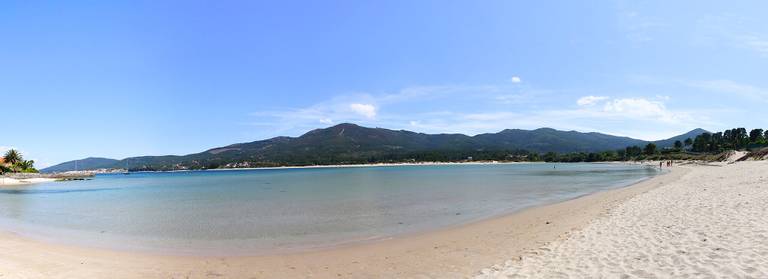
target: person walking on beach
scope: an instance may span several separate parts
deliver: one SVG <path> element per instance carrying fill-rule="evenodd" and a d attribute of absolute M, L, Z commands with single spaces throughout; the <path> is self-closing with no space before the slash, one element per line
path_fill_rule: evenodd
<path fill-rule="evenodd" d="M 662 169 L 662 165 L 663 166 L 661 161 L 660 163 L 659 161 L 659 168 Z"/>

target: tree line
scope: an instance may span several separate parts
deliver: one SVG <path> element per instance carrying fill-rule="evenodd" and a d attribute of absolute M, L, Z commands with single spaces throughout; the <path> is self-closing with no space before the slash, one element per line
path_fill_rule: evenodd
<path fill-rule="evenodd" d="M 659 149 L 657 145 L 653 143 L 649 143 L 644 146 L 629 146 L 622 150 L 598 152 L 596 153 L 577 153 L 559 154 L 551 152 L 544 155 L 543 160 L 547 162 L 585 162 L 608 161 L 619 161 L 653 159 L 663 159 L 661 160 L 692 158 L 680 155 L 690 152 L 711 154 L 731 150 L 737 150 L 754 147 L 761 147 L 768 146 L 768 130 L 760 129 L 754 129 L 749 132 L 744 128 L 733 128 L 722 132 L 712 133 L 703 133 L 695 137 L 694 139 L 688 138 L 682 141 L 678 140 L 674 142 L 673 146 L 670 148 Z"/>
<path fill-rule="evenodd" d="M 735 129 L 726 130 L 722 132 L 712 133 L 704 133 L 696 137 L 692 142 L 692 151 L 697 152 L 707 152 L 712 153 L 721 152 L 727 150 L 735 150 L 744 149 L 753 146 L 759 146 L 768 144 L 768 131 L 761 129 L 752 129 L 748 134 L 745 128 L 733 128 Z"/>

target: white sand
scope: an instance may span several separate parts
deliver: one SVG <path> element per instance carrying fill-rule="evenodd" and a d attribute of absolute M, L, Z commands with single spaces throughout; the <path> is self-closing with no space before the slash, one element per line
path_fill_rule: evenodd
<path fill-rule="evenodd" d="M 746 151 L 731 151 L 729 154 L 728 158 L 726 160 L 727 163 L 733 163 L 746 156 L 750 153 Z"/>
<path fill-rule="evenodd" d="M 55 179 L 49 178 L 35 178 L 21 179 L 17 179 L 5 177 L 0 177 L 0 186 L 10 186 L 27 185 L 35 183 L 39 183 L 55 181 Z"/>
<path fill-rule="evenodd" d="M 636 196 L 608 211 L 605 216 L 594 220 L 582 230 L 575 232 L 569 237 L 551 243 L 522 257 L 482 271 L 478 278 L 718 278 L 768 278 L 768 161 L 739 162 L 722 166 L 693 166 L 691 171 L 679 180 Z"/>

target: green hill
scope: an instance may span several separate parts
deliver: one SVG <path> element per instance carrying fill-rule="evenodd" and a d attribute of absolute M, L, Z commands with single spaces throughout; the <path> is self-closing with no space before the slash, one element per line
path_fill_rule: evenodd
<path fill-rule="evenodd" d="M 88 170 L 108 168 L 114 168 L 119 161 L 114 159 L 104 158 L 90 157 L 84 159 L 62 163 L 57 165 L 42 169 L 41 172 L 47 173 L 56 172 L 60 172 L 76 170 Z"/>
<path fill-rule="evenodd" d="M 214 148 L 203 152 L 181 156 L 148 156 L 127 158 L 119 161 L 104 158 L 100 164 L 89 165 L 92 169 L 109 167 L 120 168 L 128 167 L 132 170 L 169 170 L 232 167 L 257 167 L 303 165 L 344 164 L 375 162 L 398 162 L 412 160 L 426 161 L 433 160 L 459 160 L 470 156 L 480 160 L 486 156 L 496 156 L 500 153 L 512 153 L 516 154 L 556 152 L 560 153 L 581 152 L 595 152 L 622 149 L 627 146 L 648 144 L 646 141 L 597 133 L 584 133 L 573 131 L 561 131 L 549 128 L 530 130 L 510 129 L 499 132 L 469 136 L 461 134 L 427 134 L 401 130 L 362 127 L 354 124 L 345 123 L 322 129 L 312 130 L 298 137 L 278 137 L 269 139 Z M 73 162 L 68 162 L 42 170 L 46 172 L 72 170 Z M 655 142 L 662 147 L 671 146 L 676 138 Z M 701 134 L 703 130 L 697 129 L 679 137 L 695 133 Z M 82 165 L 80 169 L 88 169 Z"/>
<path fill-rule="evenodd" d="M 685 140 L 689 138 L 693 140 L 694 139 L 698 136 L 704 133 L 708 133 L 708 131 L 701 129 L 696 129 L 687 133 L 667 139 L 654 142 L 655 143 L 660 147 L 670 147 L 674 146 L 674 142 L 679 140 L 680 142 L 684 142 Z"/>

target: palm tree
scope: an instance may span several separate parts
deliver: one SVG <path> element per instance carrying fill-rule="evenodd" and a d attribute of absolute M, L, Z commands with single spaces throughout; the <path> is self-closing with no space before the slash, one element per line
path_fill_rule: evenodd
<path fill-rule="evenodd" d="M 17 164 L 19 168 L 23 171 L 28 170 L 30 170 L 34 168 L 34 160 L 23 160 Z"/>
<path fill-rule="evenodd" d="M 14 149 L 10 149 L 5 153 L 4 158 L 5 162 L 11 165 L 15 165 L 15 164 L 20 162 L 23 160 L 22 156 L 18 151 Z"/>
<path fill-rule="evenodd" d="M 9 173 L 13 171 L 12 169 L 4 165 L 0 164 L 0 174 Z"/>

